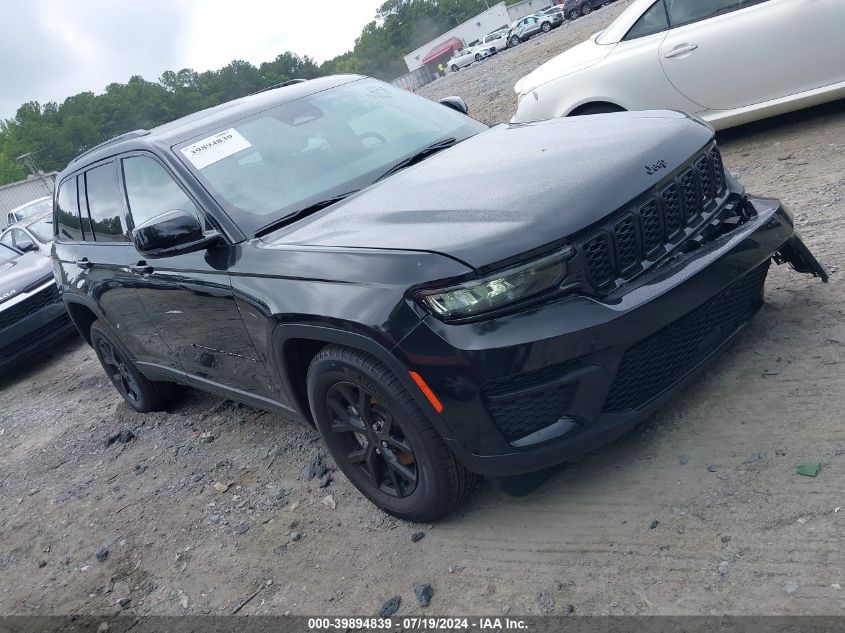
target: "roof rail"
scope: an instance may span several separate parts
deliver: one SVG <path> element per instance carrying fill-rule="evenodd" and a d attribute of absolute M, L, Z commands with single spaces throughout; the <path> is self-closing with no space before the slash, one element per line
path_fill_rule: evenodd
<path fill-rule="evenodd" d="M 149 130 L 144 129 L 140 129 L 116 136 L 91 148 L 80 154 L 72 160 L 70 161 L 70 165 L 75 163 L 85 156 L 95 151 L 121 141 L 142 137 L 150 134 Z"/>
<path fill-rule="evenodd" d="M 250 94 L 252 95 L 259 94 L 264 92 L 297 84 L 302 83 L 308 81 L 307 79 L 299 78 L 295 78 L 276 84 L 267 87 Z"/>

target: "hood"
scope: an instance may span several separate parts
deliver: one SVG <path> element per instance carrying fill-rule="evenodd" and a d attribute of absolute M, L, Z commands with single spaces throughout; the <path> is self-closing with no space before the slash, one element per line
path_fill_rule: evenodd
<path fill-rule="evenodd" d="M 386 179 L 333 206 L 261 238 L 271 244 L 410 250 L 443 253 L 477 269 L 559 241 L 602 219 L 659 182 L 659 178 L 685 163 L 714 137 L 711 129 L 684 114 L 662 111 L 589 116 L 498 126 L 468 139 Z M 664 161 L 668 168 L 649 176 L 645 166 Z"/>
<path fill-rule="evenodd" d="M 514 89 L 517 94 L 525 94 L 544 84 L 562 77 L 588 68 L 600 62 L 612 52 L 614 45 L 598 45 L 595 40 L 597 33 L 594 37 L 573 47 L 551 59 L 517 82 Z"/>
<path fill-rule="evenodd" d="M 0 261 L 0 305 L 18 295 L 30 287 L 45 282 L 53 277 L 51 260 L 37 252 L 32 251 L 19 256 L 10 260 Z"/>

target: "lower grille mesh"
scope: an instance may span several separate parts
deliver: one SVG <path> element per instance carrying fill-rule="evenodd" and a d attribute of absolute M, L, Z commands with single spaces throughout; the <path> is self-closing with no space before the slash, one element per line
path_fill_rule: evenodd
<path fill-rule="evenodd" d="M 535 371 L 495 380 L 487 383 L 482 387 L 482 395 L 488 412 L 495 423 L 509 442 L 517 440 L 549 426 L 564 416 L 571 405 L 578 387 L 578 383 L 554 384 L 568 373 L 580 367 L 582 363 L 572 362 Z"/>
<path fill-rule="evenodd" d="M 694 368 L 706 355 L 714 350 L 751 317 L 763 302 L 763 289 L 769 266 L 767 262 L 694 311 L 629 349 L 623 357 L 604 407 L 605 412 L 617 412 L 641 407 L 657 396 Z"/>

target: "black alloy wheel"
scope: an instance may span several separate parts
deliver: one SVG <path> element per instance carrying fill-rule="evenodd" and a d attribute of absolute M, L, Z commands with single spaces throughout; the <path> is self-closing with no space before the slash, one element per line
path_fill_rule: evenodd
<path fill-rule="evenodd" d="M 580 10 L 581 10 L 581 14 L 585 16 L 591 13 L 592 9 L 591 5 L 587 2 L 586 2 L 581 5 Z"/>
<path fill-rule="evenodd" d="M 111 332 L 99 319 L 91 325 L 90 332 L 91 344 L 108 378 L 118 392 L 131 407 L 139 412 L 144 413 L 163 409 L 175 385 L 167 382 L 156 382 L 147 378 L 136 368 L 129 355 Z"/>
<path fill-rule="evenodd" d="M 115 350 L 111 342 L 105 339 L 99 339 L 97 346 L 97 353 L 108 376 L 122 396 L 132 403 L 141 403 L 141 389 L 136 380 L 130 372 L 121 354 Z"/>
<path fill-rule="evenodd" d="M 417 488 L 417 467 L 413 448 L 393 415 L 367 390 L 350 382 L 340 382 L 333 385 L 326 395 L 327 405 L 333 416 L 330 431 L 338 436 L 338 444 L 342 444 L 348 462 L 359 467 L 374 487 L 391 496 L 406 497 Z"/>
<path fill-rule="evenodd" d="M 307 394 L 313 420 L 337 466 L 363 495 L 383 510 L 401 519 L 413 521 L 433 521 L 447 514 L 463 501 L 477 479 L 459 462 L 421 408 L 433 405 L 416 400 L 394 373 L 378 360 L 362 351 L 335 345 L 328 345 L 317 353 L 309 365 L 306 380 Z"/>

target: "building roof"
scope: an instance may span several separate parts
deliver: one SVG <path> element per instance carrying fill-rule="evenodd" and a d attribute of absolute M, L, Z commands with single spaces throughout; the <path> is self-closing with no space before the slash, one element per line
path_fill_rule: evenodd
<path fill-rule="evenodd" d="M 463 41 L 455 37 L 452 37 L 433 48 L 421 61 L 422 64 L 426 64 L 451 54 L 455 51 L 460 50 L 465 47 Z"/>

